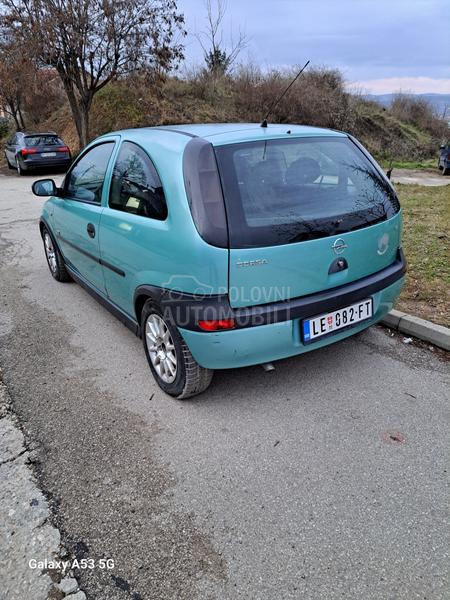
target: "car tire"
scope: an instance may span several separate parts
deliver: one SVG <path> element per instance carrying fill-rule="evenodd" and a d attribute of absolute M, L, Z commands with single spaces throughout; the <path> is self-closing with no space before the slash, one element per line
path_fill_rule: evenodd
<path fill-rule="evenodd" d="M 186 399 L 199 394 L 206 390 L 211 382 L 214 371 L 200 366 L 195 360 L 176 326 L 164 317 L 159 307 L 153 300 L 149 299 L 145 303 L 142 311 L 141 326 L 142 337 L 146 356 L 153 375 L 160 388 L 168 394 L 178 399 Z"/>
<path fill-rule="evenodd" d="M 8 158 L 7 157 L 5 153 L 6 162 L 7 162 L 8 169 L 13 170 L 16 168 L 10 163 Z"/>
<path fill-rule="evenodd" d="M 18 157 L 16 157 L 16 169 L 19 176 L 23 176 L 25 174 L 25 170 L 21 164 L 20 165 L 20 161 Z"/>
<path fill-rule="evenodd" d="M 442 175 L 445 176 L 450 174 L 450 168 L 448 167 L 443 167 L 442 170 Z"/>
<path fill-rule="evenodd" d="M 55 280 L 59 282 L 68 282 L 72 280 L 66 268 L 64 260 L 52 236 L 45 226 L 42 230 L 42 236 L 47 263 L 50 271 Z"/>

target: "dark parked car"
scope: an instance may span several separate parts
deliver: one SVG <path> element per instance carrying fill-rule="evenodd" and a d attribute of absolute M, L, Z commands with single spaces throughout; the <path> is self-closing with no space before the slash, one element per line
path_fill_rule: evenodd
<path fill-rule="evenodd" d="M 442 172 L 443 175 L 450 175 L 450 140 L 448 143 L 440 146 L 440 154 L 438 162 L 438 167 Z"/>
<path fill-rule="evenodd" d="M 71 162 L 71 156 L 69 147 L 53 132 L 41 133 L 33 133 L 17 132 L 7 143 L 5 149 L 5 155 L 9 168 L 13 169 L 16 168 L 20 176 L 31 169 L 42 168 L 68 168 Z"/>

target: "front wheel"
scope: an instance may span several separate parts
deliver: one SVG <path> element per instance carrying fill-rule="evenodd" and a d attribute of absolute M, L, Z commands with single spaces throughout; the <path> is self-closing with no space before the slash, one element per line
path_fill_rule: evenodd
<path fill-rule="evenodd" d="M 160 388 L 168 394 L 179 399 L 185 399 L 199 394 L 208 388 L 212 379 L 213 371 L 202 367 L 196 362 L 182 337 L 176 327 L 165 318 L 157 305 L 151 300 L 147 300 L 142 310 L 142 336 L 146 355 L 153 375 Z"/>
<path fill-rule="evenodd" d="M 445 176 L 450 174 L 450 168 L 444 166 L 442 169 L 442 175 Z"/>
<path fill-rule="evenodd" d="M 53 278 L 60 282 L 67 282 L 72 280 L 67 270 L 62 256 L 57 246 L 54 242 L 48 230 L 44 227 L 42 234 L 44 244 L 44 248 L 48 266 Z"/>

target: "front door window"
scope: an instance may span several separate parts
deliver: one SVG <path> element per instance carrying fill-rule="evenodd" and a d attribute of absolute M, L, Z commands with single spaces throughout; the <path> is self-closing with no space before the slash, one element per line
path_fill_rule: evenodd
<path fill-rule="evenodd" d="M 66 179 L 64 195 L 69 198 L 100 205 L 106 169 L 114 146 L 114 142 L 107 142 L 94 147 L 81 157 L 69 173 Z"/>

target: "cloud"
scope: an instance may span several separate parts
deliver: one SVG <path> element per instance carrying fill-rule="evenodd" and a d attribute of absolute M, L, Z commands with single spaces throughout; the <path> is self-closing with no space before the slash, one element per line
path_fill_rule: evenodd
<path fill-rule="evenodd" d="M 349 84 L 349 89 L 358 89 L 365 93 L 380 94 L 389 93 L 393 93 L 401 91 L 407 93 L 443 93 L 450 94 L 450 79 L 437 79 L 429 77 L 389 77 L 391 78 L 375 79 L 360 81 L 354 81 Z"/>
<path fill-rule="evenodd" d="M 254 62 L 260 65 L 276 66 L 303 64 L 309 57 L 312 66 L 325 65 L 332 68 L 339 68 L 348 80 L 365 82 L 390 78 L 427 78 L 438 80 L 449 76 L 450 37 L 450 19 L 449 0 L 227 0 L 227 10 L 223 24 L 224 40 L 228 40 L 231 30 L 236 35 L 241 27 L 249 38 L 249 46 L 241 58 L 245 61 L 247 52 Z M 206 14 L 204 0 L 178 0 L 179 9 L 185 13 L 189 36 L 187 40 L 186 56 L 188 63 L 202 62 L 202 51 L 195 34 L 204 31 Z"/>

